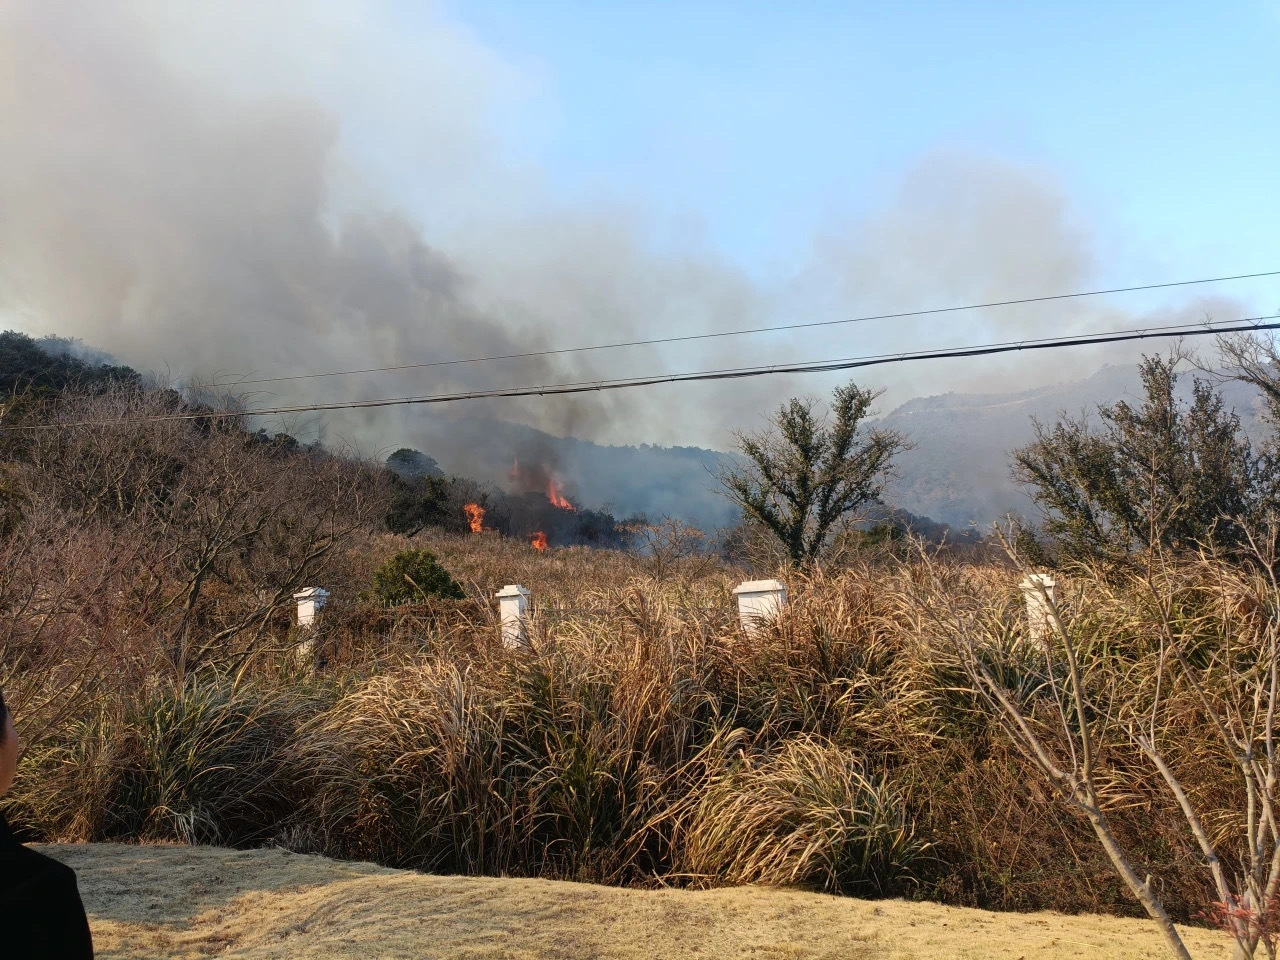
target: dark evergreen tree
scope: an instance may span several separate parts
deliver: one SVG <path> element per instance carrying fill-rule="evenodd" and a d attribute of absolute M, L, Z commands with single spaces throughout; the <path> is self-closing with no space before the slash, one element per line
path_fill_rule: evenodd
<path fill-rule="evenodd" d="M 1035 441 L 1013 452 L 1014 479 L 1028 486 L 1043 515 L 1044 530 L 1067 556 L 1083 557 L 1122 556 L 1136 549 L 1154 546 L 1183 549 L 1212 540 L 1229 547 L 1243 541 L 1246 526 L 1276 507 L 1277 462 L 1271 453 L 1254 451 L 1234 412 L 1227 409 L 1221 396 L 1207 380 L 1195 378 L 1190 403 L 1178 400 L 1176 360 L 1146 357 L 1140 366 L 1144 397 L 1137 406 L 1124 402 L 1098 408 L 1099 425 L 1095 429 L 1084 419 L 1061 418 L 1051 427 L 1035 421 Z"/>
<path fill-rule="evenodd" d="M 399 448 L 387 458 L 386 463 L 389 468 L 402 477 L 409 478 L 417 478 L 426 476 L 443 477 L 444 473 L 434 458 L 411 448 Z"/>

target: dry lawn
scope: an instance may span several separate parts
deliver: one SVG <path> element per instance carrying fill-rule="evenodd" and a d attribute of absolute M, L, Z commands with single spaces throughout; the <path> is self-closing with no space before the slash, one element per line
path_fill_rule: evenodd
<path fill-rule="evenodd" d="M 205 846 L 52 845 L 43 849 L 77 869 L 100 958 L 300 958 L 519 958 L 658 960 L 665 958 L 841 958 L 845 960 L 913 960 L 917 958 L 1159 958 L 1167 955 L 1152 925 L 1139 920 L 1051 914 L 1006 914 L 899 901 L 868 901 L 750 887 L 707 891 L 619 889 L 564 882 L 426 875 L 273 850 L 236 851 Z M 1225 935 L 1191 929 L 1184 934 L 1196 958 L 1226 958 L 1230 953 Z"/>

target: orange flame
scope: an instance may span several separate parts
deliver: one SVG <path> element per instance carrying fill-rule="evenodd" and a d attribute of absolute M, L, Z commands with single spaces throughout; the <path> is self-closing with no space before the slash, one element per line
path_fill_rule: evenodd
<path fill-rule="evenodd" d="M 572 512 L 576 512 L 576 508 L 561 494 L 556 485 L 554 479 L 548 480 L 547 497 L 551 504 L 560 509 Z"/>
<path fill-rule="evenodd" d="M 484 519 L 486 512 L 484 508 L 474 503 L 469 503 L 463 506 L 463 510 L 472 533 L 478 533 L 482 532 Z"/>
<path fill-rule="evenodd" d="M 532 547 L 539 552 L 545 552 L 548 548 L 548 541 L 545 533 L 541 531 L 537 531 L 533 536 L 531 540 Z"/>

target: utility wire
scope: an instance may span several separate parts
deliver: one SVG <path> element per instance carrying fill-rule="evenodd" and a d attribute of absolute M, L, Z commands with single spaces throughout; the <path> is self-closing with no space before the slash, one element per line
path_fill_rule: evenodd
<path fill-rule="evenodd" d="M 925 360 L 982 356 L 1032 350 L 1044 350 L 1141 340 L 1280 329 L 1280 313 L 1248 318 L 1226 324 L 1209 324 L 1193 327 L 1183 324 L 1115 331 L 1069 337 L 1042 338 L 924 351 L 917 351 L 792 364 L 731 368 L 630 378 L 607 379 L 444 394 L 298 405 L 246 411 L 208 411 L 46 424 L 20 425 L 3 429 L 58 429 L 76 426 L 105 426 L 149 422 L 269 416 L 313 412 L 456 402 L 464 400 L 563 395 L 651 386 L 660 384 L 748 378 L 775 374 L 827 372 Z"/>
<path fill-rule="evenodd" d="M 826 327 L 862 322 L 928 316 L 990 308 L 1041 303 L 1122 293 L 1172 288 L 1268 277 L 1280 276 L 1280 270 L 1086 291 L 854 317 L 834 320 L 806 322 L 591 345 L 378 367 L 240 380 L 234 381 L 237 386 L 273 383 L 307 379 L 330 378 L 444 366 L 577 353 L 750 335 L 773 332 Z"/>

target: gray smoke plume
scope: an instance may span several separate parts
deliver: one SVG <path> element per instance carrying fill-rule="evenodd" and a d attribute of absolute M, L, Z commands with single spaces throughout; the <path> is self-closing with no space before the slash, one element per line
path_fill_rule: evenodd
<path fill-rule="evenodd" d="M 33 333 L 78 337 L 138 368 L 237 383 L 260 406 L 362 399 L 839 357 L 987 339 L 1002 333 L 1123 327 L 1131 315 L 1092 303 L 641 348 L 401 370 L 361 377 L 261 380 L 304 373 L 431 362 L 844 316 L 1087 287 L 1094 267 L 1087 230 L 1074 222 L 1062 188 L 1046 177 L 981 155 L 945 151 L 928 155 L 872 213 L 833 221 L 799 274 L 767 282 L 748 277 L 705 247 L 656 248 L 644 212 L 615 202 L 556 202 L 524 148 L 501 133 L 516 115 L 527 125 L 547 119 L 539 70 L 507 62 L 433 7 L 419 11 L 411 38 L 395 28 L 381 4 L 97 2 L 11 0 L 0 7 L 0 58 L 9 82 L 0 86 L 0 320 Z M 450 428 L 450 417 L 495 418 L 601 442 L 729 445 L 731 429 L 758 427 L 760 417 L 797 392 L 823 396 L 845 376 L 756 380 L 443 408 L 392 408 L 311 418 L 304 426 L 355 440 L 366 450 L 418 445 L 458 472 L 540 451 L 478 451 L 476 432 Z M 892 388 L 885 405 L 999 376 L 1009 388 L 1087 371 L 1114 357 L 1095 350 L 1067 366 L 1067 357 L 877 369 L 856 379 Z"/>
<path fill-rule="evenodd" d="M 1183 278 L 1160 273 L 1113 282 L 1102 281 L 1090 229 L 1075 214 L 1064 187 L 1046 172 L 964 149 L 938 149 L 924 156 L 871 215 L 837 223 L 819 240 L 808 282 L 832 310 L 851 309 L 858 314 L 918 310 L 950 305 L 984 303 Z M 1245 316 L 1245 305 L 1208 287 L 1135 295 L 1074 299 L 934 315 L 840 328 L 840 340 L 853 353 L 877 353 L 1058 336 Z M 885 368 L 873 374 L 898 399 L 956 391 L 1016 390 L 1072 381 L 1092 374 L 1105 364 L 1126 364 L 1161 346 L 1148 343 L 997 356 L 968 362 L 939 361 Z"/>
<path fill-rule="evenodd" d="M 751 283 L 710 255 L 664 255 L 647 248 L 639 215 L 604 204 L 565 209 L 505 165 L 488 116 L 520 98 L 519 77 L 456 27 L 430 20 L 409 50 L 377 26 L 381 7 L 344 7 L 350 16 L 308 5 L 73 3 L 18 0 L 0 10 L 0 54 L 15 81 L 0 97 L 0 312 L 28 331 L 75 336 L 102 346 L 138 367 L 237 384 L 260 406 L 426 394 L 698 368 L 698 352 L 641 350 L 420 368 L 361 377 L 258 381 L 280 375 L 422 363 L 760 323 L 763 300 Z M 689 394 L 656 393 L 469 405 L 466 414 L 505 417 L 563 434 L 672 440 L 719 417 L 671 416 Z M 410 442 L 419 419 L 450 416 L 439 408 L 326 416 L 330 431 L 357 436 L 366 447 Z M 385 155 L 371 156 L 360 135 L 368 129 L 380 135 Z"/>
<path fill-rule="evenodd" d="M 345 213 L 334 208 L 330 183 L 338 134 L 334 117 L 316 104 L 279 98 L 259 101 L 205 88 L 171 68 L 157 52 L 136 8 L 104 5 L 21 3 L 5 8 L 0 52 L 17 81 L 0 106 L 0 148 L 6 158 L 0 177 L 0 249 L 4 304 L 58 331 L 98 343 L 137 365 L 234 378 L 438 358 L 446 354 L 515 350 L 504 324 L 477 304 L 455 262 L 423 240 L 421 232 L 402 214 L 373 207 Z M 254 386 L 287 402 L 318 392 L 298 382 Z M 366 379 L 350 385 L 352 398 L 367 398 L 404 385 Z M 343 394 L 321 382 L 327 398 Z"/>

